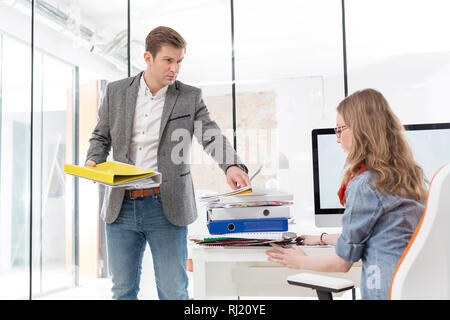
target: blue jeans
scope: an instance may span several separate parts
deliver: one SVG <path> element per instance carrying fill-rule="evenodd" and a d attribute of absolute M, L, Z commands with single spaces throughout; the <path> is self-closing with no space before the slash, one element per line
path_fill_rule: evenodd
<path fill-rule="evenodd" d="M 124 198 L 121 210 L 117 219 L 111 224 L 106 224 L 107 243 L 109 267 L 112 277 L 113 286 L 112 287 L 113 299 L 119 299 L 136 300 L 139 289 L 142 261 L 147 241 L 152 253 L 156 284 L 159 299 L 188 299 L 188 278 L 186 272 L 187 246 L 187 227 L 179 227 L 172 224 L 167 220 L 163 211 L 160 195 L 157 195 L 134 199 Z"/>

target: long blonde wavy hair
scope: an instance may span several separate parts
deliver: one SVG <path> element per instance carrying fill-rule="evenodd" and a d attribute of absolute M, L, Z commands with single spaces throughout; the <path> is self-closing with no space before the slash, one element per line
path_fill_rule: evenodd
<path fill-rule="evenodd" d="M 391 109 L 387 101 L 381 93 L 373 89 L 365 89 L 354 93 L 343 100 L 337 108 L 337 112 L 342 116 L 347 127 L 351 129 L 353 139 L 351 149 L 346 160 L 343 182 L 348 183 L 351 175 L 357 172 L 361 162 L 365 162 L 366 169 L 375 171 L 378 175 L 375 185 L 381 193 L 387 192 L 404 197 L 411 198 L 418 201 L 426 198 L 425 180 L 422 168 L 414 161 L 412 152 L 403 133 L 404 128 L 397 117 Z"/>

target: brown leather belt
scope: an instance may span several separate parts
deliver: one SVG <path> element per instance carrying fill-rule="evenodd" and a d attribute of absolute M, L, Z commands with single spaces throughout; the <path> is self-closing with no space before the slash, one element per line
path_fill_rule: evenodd
<path fill-rule="evenodd" d="M 156 187 L 154 188 L 146 189 L 126 190 L 125 191 L 125 197 L 133 199 L 135 198 L 142 197 L 152 196 L 152 191 L 153 189 L 153 194 L 160 194 L 160 187 Z"/>

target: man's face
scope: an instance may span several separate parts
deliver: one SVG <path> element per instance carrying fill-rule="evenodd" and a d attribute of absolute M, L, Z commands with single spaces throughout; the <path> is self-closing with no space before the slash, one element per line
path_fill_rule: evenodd
<path fill-rule="evenodd" d="M 150 72 L 153 81 L 158 85 L 162 87 L 173 84 L 177 77 L 180 69 L 182 60 L 184 59 L 185 48 L 178 48 L 168 45 L 163 45 L 160 50 L 154 57 L 148 52 L 144 53 L 144 57 L 147 64 L 147 67 Z"/>

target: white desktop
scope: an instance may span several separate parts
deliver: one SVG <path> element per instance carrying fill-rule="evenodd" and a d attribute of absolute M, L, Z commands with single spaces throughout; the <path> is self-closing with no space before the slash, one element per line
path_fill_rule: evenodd
<path fill-rule="evenodd" d="M 346 156 L 341 147 L 337 142 L 336 136 L 333 128 L 326 128 L 322 129 L 313 129 L 312 134 L 313 168 L 314 192 L 314 201 L 315 221 L 316 227 L 340 227 L 344 208 L 340 205 L 337 193 L 342 181 Z M 415 161 L 423 168 L 426 178 L 430 181 L 437 170 L 443 165 L 450 162 L 450 123 L 431 123 L 429 124 L 423 124 L 405 125 L 405 135 L 412 149 Z"/>

